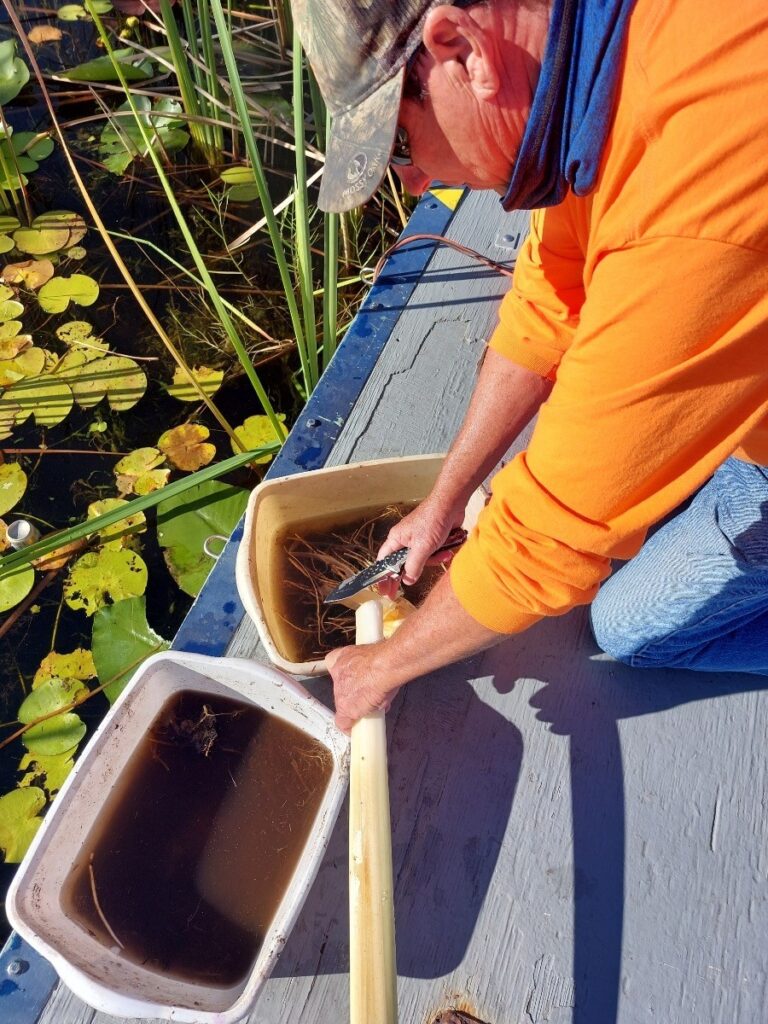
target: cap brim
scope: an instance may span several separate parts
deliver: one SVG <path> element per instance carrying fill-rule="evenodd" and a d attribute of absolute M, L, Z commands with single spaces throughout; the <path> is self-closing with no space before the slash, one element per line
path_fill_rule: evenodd
<path fill-rule="evenodd" d="M 362 204 L 374 194 L 386 172 L 396 133 L 405 71 L 403 67 L 375 92 L 356 107 L 333 118 L 319 194 L 319 205 L 321 209 L 332 212 L 345 212 Z"/>

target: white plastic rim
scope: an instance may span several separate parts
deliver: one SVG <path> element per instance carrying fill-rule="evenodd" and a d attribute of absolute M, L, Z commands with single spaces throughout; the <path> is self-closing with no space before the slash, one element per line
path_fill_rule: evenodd
<path fill-rule="evenodd" d="M 349 769 L 349 739 L 334 726 L 332 714 L 293 679 L 269 667 L 241 659 L 219 659 L 179 652 L 167 652 L 148 658 L 106 716 L 65 783 L 18 870 L 7 897 L 6 907 L 10 925 L 54 966 L 64 983 L 80 998 L 99 1011 L 122 1017 L 157 1018 L 199 1024 L 233 1024 L 249 1014 L 287 939 L 318 870 L 346 792 Z M 274 714 L 323 744 L 332 755 L 332 774 L 303 851 L 248 976 L 239 984 L 223 989 L 167 977 L 127 961 L 95 939 L 63 913 L 58 897 L 63 882 L 108 797 L 112 786 L 154 718 L 172 694 L 184 688 L 246 700 Z"/>

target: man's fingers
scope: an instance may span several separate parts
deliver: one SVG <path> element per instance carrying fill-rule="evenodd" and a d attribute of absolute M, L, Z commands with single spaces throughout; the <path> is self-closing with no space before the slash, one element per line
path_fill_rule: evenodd
<path fill-rule="evenodd" d="M 422 541 L 422 543 L 414 543 L 410 550 L 404 566 L 402 577 L 403 584 L 412 585 L 418 581 L 428 560 L 438 545 L 429 543 L 425 545 Z"/>

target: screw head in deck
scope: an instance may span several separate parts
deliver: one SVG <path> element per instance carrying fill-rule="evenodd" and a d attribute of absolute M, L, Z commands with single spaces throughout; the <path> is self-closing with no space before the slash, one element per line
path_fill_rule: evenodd
<path fill-rule="evenodd" d="M 20 975 L 26 972 L 29 968 L 29 963 L 21 958 L 14 958 L 7 964 L 6 973 L 12 977 Z"/>

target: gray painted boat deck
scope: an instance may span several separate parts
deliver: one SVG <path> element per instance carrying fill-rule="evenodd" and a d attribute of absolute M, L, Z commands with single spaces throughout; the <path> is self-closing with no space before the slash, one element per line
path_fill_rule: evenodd
<path fill-rule="evenodd" d="M 756 1024 L 765 1020 L 768 923 L 768 827 L 765 814 L 768 705 L 763 678 L 639 672 L 620 667 L 597 652 L 583 610 L 539 625 L 483 656 L 407 687 L 388 715 L 397 927 L 400 1021 L 429 1024 L 451 1006 L 488 1024 L 711 1024 Z M 333 464 L 379 456 L 437 451 L 447 447 L 462 417 L 478 361 L 507 281 L 454 252 L 441 248 L 405 309 L 331 455 Z M 250 1020 L 255 1024 L 334 1024 L 347 1019 L 346 819 L 344 812 L 304 911 Z M 447 234 L 500 260 L 510 256 L 494 245 L 500 232 L 516 234 L 524 220 L 503 215 L 494 196 L 471 196 L 458 209 Z M 59 986 L 41 1016 L 42 1024 L 105 1024 L 112 1019 L 90 1010 Z M 244 620 L 228 652 L 263 659 L 254 629 Z M 309 684 L 327 700 L 330 687 L 322 682 Z"/>

